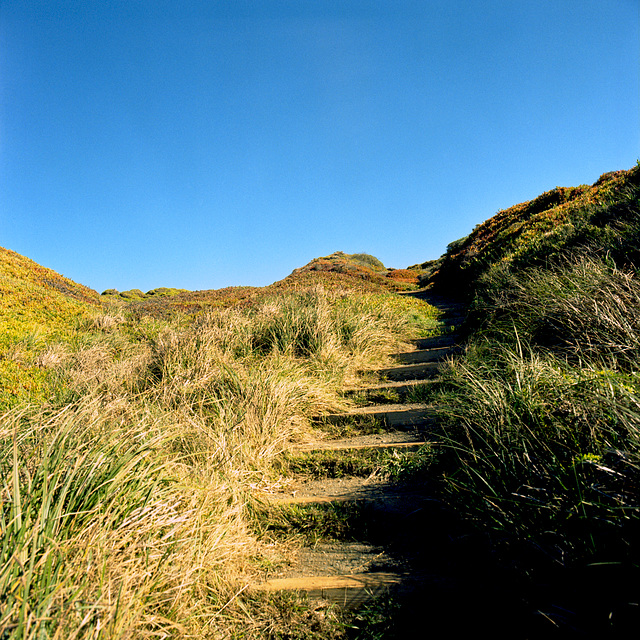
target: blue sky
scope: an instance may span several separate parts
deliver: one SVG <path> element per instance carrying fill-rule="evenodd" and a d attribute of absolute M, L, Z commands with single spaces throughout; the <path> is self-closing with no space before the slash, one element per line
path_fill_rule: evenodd
<path fill-rule="evenodd" d="M 169 286 L 199 289 L 270 284 L 316 257 L 338 251 L 371 253 L 391 267 L 403 267 L 440 256 L 446 246 L 498 211 L 555 187 L 592 183 L 605 171 L 631 168 L 640 156 L 640 3 L 636 0 L 254 0 L 2 0 L 0 15 L 0 244 L 97 290 Z"/>

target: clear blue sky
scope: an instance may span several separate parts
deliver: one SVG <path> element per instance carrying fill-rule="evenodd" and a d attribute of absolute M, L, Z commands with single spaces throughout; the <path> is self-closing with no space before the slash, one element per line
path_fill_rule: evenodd
<path fill-rule="evenodd" d="M 394 268 L 438 257 L 449 244 L 498 211 L 555 187 L 592 183 L 604 172 L 632 167 L 640 155 L 640 43 L 639 0 L 2 0 L 0 11 L 0 244 L 97 290 L 170 286 L 197 289 L 270 284 L 315 257 L 336 251 L 372 253 Z"/>

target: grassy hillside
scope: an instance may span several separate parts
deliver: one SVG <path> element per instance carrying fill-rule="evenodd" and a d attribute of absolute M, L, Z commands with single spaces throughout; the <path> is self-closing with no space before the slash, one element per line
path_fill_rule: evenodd
<path fill-rule="evenodd" d="M 263 637 L 272 623 L 273 604 L 239 597 L 247 585 L 285 560 L 259 537 L 261 511 L 252 496 L 254 488 L 276 486 L 281 480 L 274 462 L 290 441 L 309 428 L 311 416 L 346 405 L 338 390 L 362 371 L 379 365 L 388 349 L 436 327 L 435 310 L 427 304 L 390 295 L 386 287 L 346 274 L 307 273 L 263 289 L 245 288 L 193 293 L 160 291 L 137 300 L 114 295 L 100 296 L 11 251 L 0 251 L 2 342 L 0 346 L 0 638 L 178 638 Z M 294 615 L 288 626 L 306 634 L 307 619 L 290 604 L 283 615 Z"/>
<path fill-rule="evenodd" d="M 66 343 L 73 339 L 78 326 L 91 317 L 100 304 L 99 297 L 95 291 L 74 282 L 12 251 L 0 247 L 0 408 L 36 396 L 43 400 L 48 392 L 50 379 L 43 367 L 43 359 L 47 345 L 54 343 Z"/>
<path fill-rule="evenodd" d="M 427 282 L 434 289 L 467 296 L 472 307 L 465 327 L 467 343 L 464 355 L 450 365 L 432 399 L 442 407 L 443 436 L 451 447 L 443 449 L 439 473 L 443 498 L 484 532 L 490 532 L 496 553 L 502 555 L 505 566 L 518 567 L 523 587 L 561 635 L 623 637 L 639 624 L 636 587 L 640 579 L 640 405 L 640 165 L 628 170 L 605 174 L 591 187 L 560 188 L 508 209 L 479 225 L 468 237 L 451 244 Z"/>
<path fill-rule="evenodd" d="M 559 187 L 543 194 L 531 201 L 519 204 L 502 211 L 477 226 L 469 236 L 451 243 L 441 259 L 430 264 L 431 274 L 422 278 L 421 284 L 444 289 L 453 288 L 461 293 L 472 292 L 478 278 L 493 268 L 522 268 L 545 264 L 564 255 L 580 251 L 601 257 L 609 256 L 618 266 L 637 264 L 640 254 L 637 199 L 640 188 L 640 165 L 629 170 L 606 173 L 592 185 L 567 188 Z"/>

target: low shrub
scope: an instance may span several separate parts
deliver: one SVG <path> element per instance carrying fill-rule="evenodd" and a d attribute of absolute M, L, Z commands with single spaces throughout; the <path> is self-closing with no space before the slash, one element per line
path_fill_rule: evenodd
<path fill-rule="evenodd" d="M 131 290 L 120 292 L 120 297 L 127 299 L 141 299 L 145 298 L 145 294 L 139 289 L 131 289 Z"/>
<path fill-rule="evenodd" d="M 369 254 L 363 253 L 357 253 L 355 254 L 350 254 L 346 256 L 349 260 L 377 270 L 383 271 L 385 268 L 384 264 L 377 258 Z"/>

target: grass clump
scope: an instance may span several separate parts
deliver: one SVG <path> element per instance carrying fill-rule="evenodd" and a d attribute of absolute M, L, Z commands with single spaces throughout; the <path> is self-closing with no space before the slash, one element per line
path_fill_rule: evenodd
<path fill-rule="evenodd" d="M 272 506 L 261 510 L 258 522 L 258 534 L 263 540 L 290 541 L 295 538 L 300 539 L 305 546 L 312 546 L 321 541 L 332 540 L 355 540 L 360 536 L 367 536 L 368 526 L 368 510 L 365 504 L 354 502 L 333 502 L 324 504 L 313 504 Z"/>
<path fill-rule="evenodd" d="M 450 364 L 445 380 L 450 386 L 442 406 L 449 425 L 447 431 L 457 469 L 446 477 L 447 494 L 471 513 L 500 530 L 532 541 L 567 563 L 602 562 L 639 562 L 633 539 L 640 531 L 640 381 L 637 370 L 638 316 L 640 309 L 640 288 L 634 275 L 589 258 L 580 258 L 548 270 L 536 268 L 519 273 L 494 273 L 486 277 L 476 303 L 476 320 L 491 308 L 463 358 Z"/>

